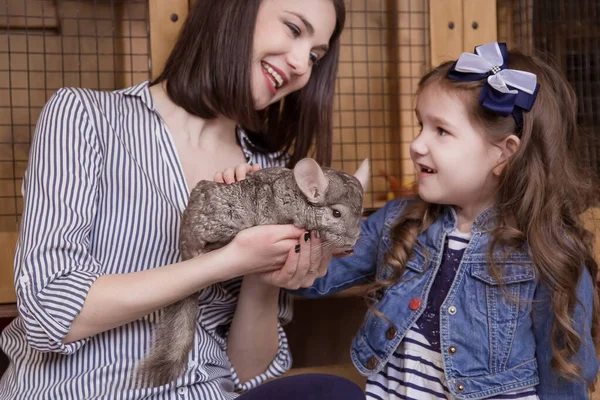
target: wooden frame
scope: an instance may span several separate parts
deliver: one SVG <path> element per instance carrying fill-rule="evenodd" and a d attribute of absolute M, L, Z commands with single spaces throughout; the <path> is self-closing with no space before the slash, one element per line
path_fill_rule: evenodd
<path fill-rule="evenodd" d="M 475 46 L 497 40 L 497 23 L 496 0 L 429 0 L 430 13 L 431 57 L 432 67 L 445 61 L 458 58 L 462 52 L 472 52 Z"/>
<path fill-rule="evenodd" d="M 190 5 L 189 0 L 171 0 L 167 1 L 161 0 L 149 0 L 150 47 L 151 75 L 154 80 L 161 72 L 178 35 L 183 23 L 187 17 Z"/>

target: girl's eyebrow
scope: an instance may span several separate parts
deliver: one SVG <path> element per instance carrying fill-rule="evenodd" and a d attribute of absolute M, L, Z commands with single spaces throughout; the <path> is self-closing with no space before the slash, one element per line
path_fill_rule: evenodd
<path fill-rule="evenodd" d="M 313 26 L 302 14 L 290 11 L 285 11 L 288 13 L 295 16 L 300 19 L 305 26 L 307 30 L 308 33 L 312 36 L 314 35 L 315 31 L 314 27 Z M 314 48 L 317 50 L 322 50 L 323 52 L 327 52 L 328 50 L 328 46 L 326 45 L 321 45 Z"/>

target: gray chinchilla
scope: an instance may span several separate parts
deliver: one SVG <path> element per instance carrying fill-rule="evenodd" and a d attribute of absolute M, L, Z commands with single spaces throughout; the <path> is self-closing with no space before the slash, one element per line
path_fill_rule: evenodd
<path fill-rule="evenodd" d="M 183 214 L 180 235 L 181 259 L 186 260 L 228 244 L 239 231 L 253 226 L 271 224 L 290 224 L 316 232 L 332 247 L 342 247 L 353 246 L 359 237 L 364 191 L 367 185 L 369 174 L 368 160 L 364 160 L 354 176 L 330 168 L 320 167 L 314 159 L 306 158 L 299 161 L 293 169 L 279 167 L 262 169 L 247 176 L 245 180 L 229 184 L 201 180 L 192 191 L 186 208 Z M 194 294 L 165 308 L 157 327 L 154 347 L 140 365 L 137 371 L 138 382 L 158 386 L 174 381 L 184 372 L 193 343 L 197 320 L 198 294 Z"/>

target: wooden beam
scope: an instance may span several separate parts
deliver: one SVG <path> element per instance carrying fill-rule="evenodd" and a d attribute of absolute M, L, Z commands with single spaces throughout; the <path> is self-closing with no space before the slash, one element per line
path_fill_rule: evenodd
<path fill-rule="evenodd" d="M 152 79 L 156 78 L 161 72 L 173 46 L 184 21 L 187 17 L 189 10 L 189 0 L 149 0 L 150 45 L 151 73 Z"/>
<path fill-rule="evenodd" d="M 431 64 L 434 67 L 445 61 L 455 59 L 462 53 L 464 48 L 463 31 L 463 13 L 462 0 L 429 0 L 430 16 Z"/>
<path fill-rule="evenodd" d="M 18 232 L 0 232 L 0 249 L 3 249 L 0 256 L 0 303 L 16 303 L 16 296 L 14 288 L 13 269 L 14 271 L 14 254 L 18 236 Z"/>
<path fill-rule="evenodd" d="M 492 42 L 497 40 L 497 15 L 496 0 L 463 0 L 463 24 L 464 32 L 463 51 L 472 52 L 476 46 L 487 43 Z"/>

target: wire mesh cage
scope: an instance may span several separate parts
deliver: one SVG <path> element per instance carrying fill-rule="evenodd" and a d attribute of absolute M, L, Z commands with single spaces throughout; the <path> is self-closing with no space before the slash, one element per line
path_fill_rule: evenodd
<path fill-rule="evenodd" d="M 27 163 L 30 143 L 40 111 L 50 96 L 60 87 L 71 86 L 103 90 L 110 90 L 130 86 L 149 78 L 148 2 L 143 0 L 0 0 L 0 231 L 16 231 L 22 209 L 22 199 L 20 195 L 21 182 Z"/>
<path fill-rule="evenodd" d="M 558 65 L 573 87 L 577 96 L 578 104 L 578 122 L 582 138 L 580 150 L 582 164 L 595 174 L 600 176 L 600 0 L 580 0 L 576 1 L 556 0 L 498 0 L 499 38 L 527 53 L 537 55 Z"/>
<path fill-rule="evenodd" d="M 362 159 L 369 157 L 371 161 L 372 179 L 365 201 L 365 208 L 377 208 L 389 199 L 410 192 L 413 180 L 413 168 L 408 152 L 408 146 L 416 131 L 417 124 L 414 115 L 414 95 L 418 81 L 429 65 L 429 21 L 428 0 L 352 0 L 347 2 L 348 10 L 347 24 L 343 34 L 336 100 L 335 136 L 333 150 L 333 166 L 352 173 Z"/>
<path fill-rule="evenodd" d="M 17 230 L 22 209 L 21 182 L 27 162 L 30 143 L 40 111 L 50 96 L 60 87 L 72 86 L 103 90 L 114 90 L 135 84 L 150 78 L 149 9 L 148 0 L 0 0 L 0 230 L 13 232 Z M 428 31 L 428 0 L 347 0 L 347 24 L 342 39 L 341 58 L 335 103 L 335 128 L 333 166 L 351 172 L 367 157 L 371 159 L 372 179 L 365 201 L 365 208 L 377 207 L 406 190 L 412 181 L 412 166 L 408 154 L 408 145 L 415 132 L 413 95 L 419 78 L 428 65 L 429 46 Z"/>

